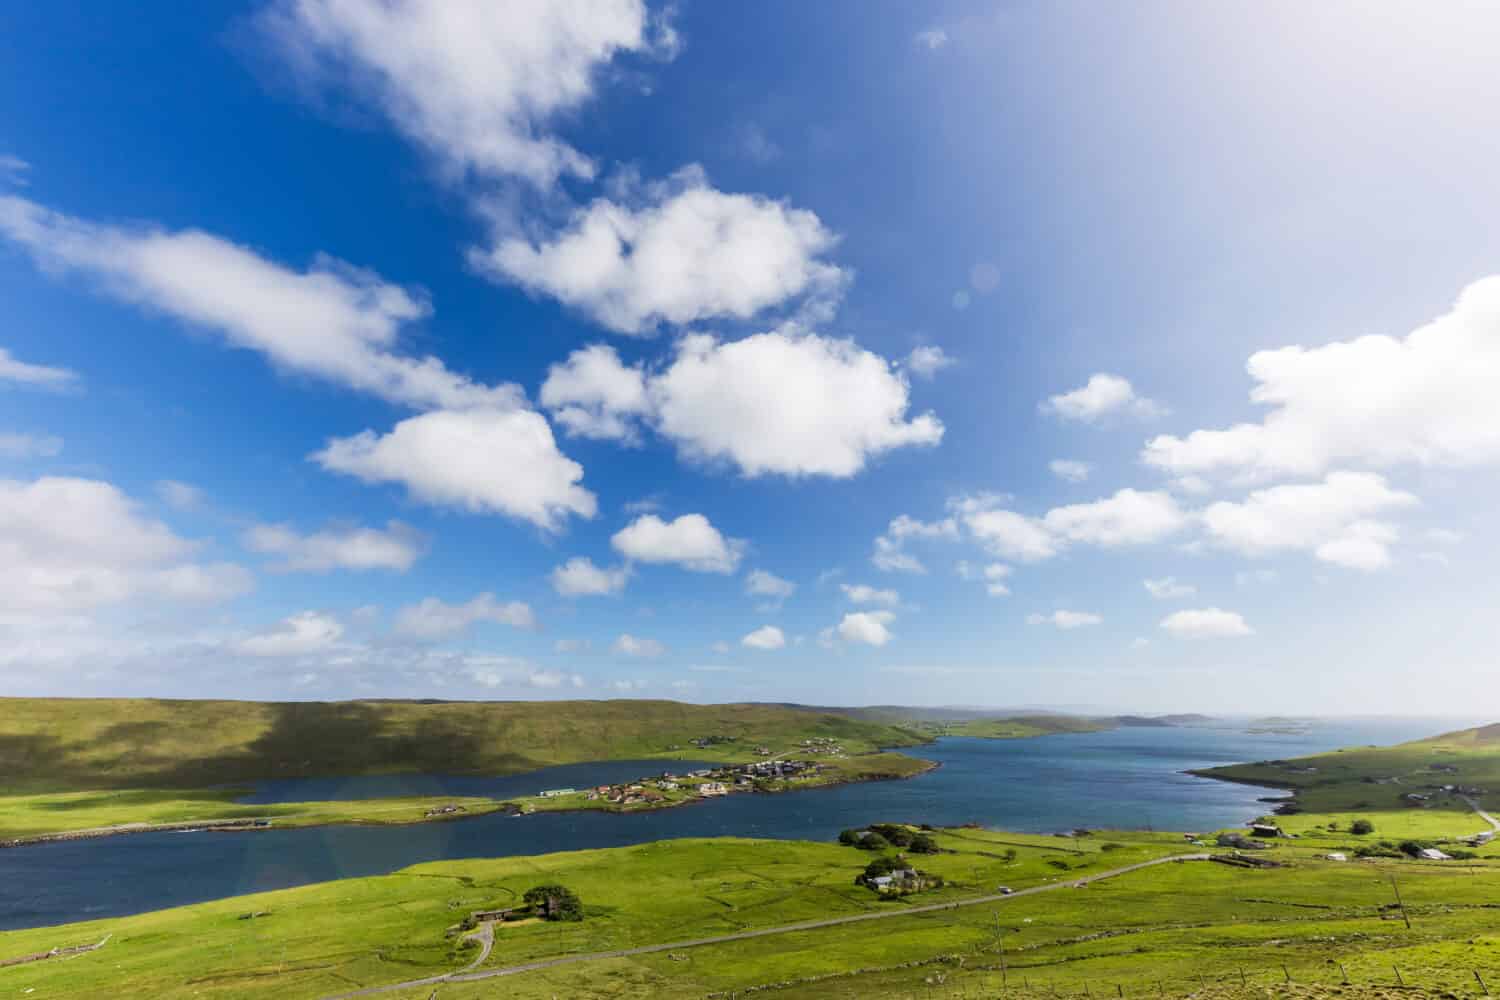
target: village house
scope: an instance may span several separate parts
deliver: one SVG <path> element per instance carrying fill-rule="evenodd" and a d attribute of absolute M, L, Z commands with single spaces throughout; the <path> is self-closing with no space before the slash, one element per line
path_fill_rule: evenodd
<path fill-rule="evenodd" d="M 707 781 L 698 786 L 698 794 L 703 797 L 720 796 L 728 794 L 728 789 L 723 783 L 716 781 Z"/>
<path fill-rule="evenodd" d="M 556 789 L 544 790 L 539 793 L 540 797 L 544 797 L 549 798 L 575 794 L 576 790 L 572 788 L 560 788 Z"/>

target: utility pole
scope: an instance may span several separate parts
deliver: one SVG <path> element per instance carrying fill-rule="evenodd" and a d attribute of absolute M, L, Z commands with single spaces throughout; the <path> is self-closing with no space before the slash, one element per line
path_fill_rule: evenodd
<path fill-rule="evenodd" d="M 1008 976 L 1002 929 L 1000 925 L 999 912 L 994 910 L 996 936 L 999 949 L 1002 975 L 1002 992 L 1005 992 L 1008 986 Z"/>
<path fill-rule="evenodd" d="M 1409 931 L 1411 928 L 1411 922 L 1407 911 L 1401 898 L 1395 876 L 1392 874 L 1390 878 L 1394 893 L 1406 927 Z"/>

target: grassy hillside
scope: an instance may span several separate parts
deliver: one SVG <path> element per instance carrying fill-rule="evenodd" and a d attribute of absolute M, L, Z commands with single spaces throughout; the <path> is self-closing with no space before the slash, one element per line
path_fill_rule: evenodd
<path fill-rule="evenodd" d="M 977 906 L 539 970 L 499 980 L 441 985 L 438 995 L 449 1000 L 485 997 L 720 997 L 760 987 L 779 998 L 975 998 L 1014 993 L 1026 996 L 1262 996 L 1286 978 L 1344 995 L 1370 995 L 1363 987 L 1394 986 L 1393 964 L 1426 995 L 1477 996 L 1472 969 L 1500 982 L 1500 935 L 1493 917 L 1496 859 L 1444 864 L 1389 860 L 1341 864 L 1320 859 L 1318 849 L 1290 840 L 1269 852 L 1283 867 L 1259 871 L 1203 862 L 1157 867 L 1090 884 Z M 443 972 L 467 963 L 474 955 L 444 933 L 472 910 L 506 905 L 534 884 L 559 881 L 580 893 L 587 913 L 583 923 L 501 925 L 487 969 L 560 956 L 700 938 L 812 919 L 903 910 L 911 906 L 1071 880 L 1184 850 L 1181 837 L 1135 833 L 1061 838 L 955 828 L 934 833 L 943 853 L 916 857 L 918 867 L 945 876 L 947 887 L 903 900 L 883 900 L 852 882 L 871 854 L 838 845 L 737 839 L 689 840 L 534 857 L 432 863 L 387 875 L 243 897 L 127 918 L 0 934 L 0 959 L 108 939 L 103 949 L 75 957 L 0 969 L 0 994 L 30 997 L 311 998 Z M 1389 875 L 1398 876 L 1411 921 L 1409 930 L 1392 907 Z M 390 996 L 428 999 L 431 986 Z M 1238 993 L 1241 974 L 1256 992 Z M 1356 986 L 1339 988 L 1344 969 Z"/>
<path fill-rule="evenodd" d="M 1015 739 L 1054 734 L 1097 732 L 1116 728 L 1116 721 L 1112 719 L 1043 714 L 1033 714 L 994 719 L 973 720 L 951 724 L 938 731 L 940 735 L 968 736 L 995 739 Z"/>
<path fill-rule="evenodd" d="M 1012 712 L 944 707 L 898 706 L 870 706 L 850 708 L 822 708 L 788 705 L 814 711 L 835 713 L 857 719 L 894 725 L 931 736 L 954 735 L 1001 739 L 1024 738 L 1061 733 L 1076 733 L 1105 731 L 1124 725 L 1140 724 L 1139 717 L 1082 716 L 1042 712 Z M 1173 725 L 1169 719 L 1190 717 L 1161 717 L 1150 722 L 1160 725 Z"/>
<path fill-rule="evenodd" d="M 1349 748 L 1307 757 L 1225 766 L 1196 772 L 1210 777 L 1293 791 L 1295 812 L 1278 818 L 1285 830 L 1307 833 L 1330 822 L 1345 823 L 1356 817 L 1374 818 L 1380 834 L 1403 837 L 1434 837 L 1476 832 L 1484 827 L 1457 792 L 1444 791 L 1444 785 L 1472 791 L 1471 797 L 1493 812 L 1500 811 L 1500 723 L 1388 747 Z"/>
<path fill-rule="evenodd" d="M 265 778 L 426 772 L 504 774 L 587 760 L 686 757 L 715 760 L 746 760 L 761 743 L 782 754 L 807 737 L 832 737 L 852 753 L 924 742 L 927 737 L 896 725 L 788 707 L 746 704 L 703 706 L 666 701 L 471 702 L 406 702 L 272 703 L 122 699 L 0 699 L 0 795 L 91 789 L 196 788 Z M 692 740 L 712 736 L 735 739 L 706 749 L 694 748 Z"/>

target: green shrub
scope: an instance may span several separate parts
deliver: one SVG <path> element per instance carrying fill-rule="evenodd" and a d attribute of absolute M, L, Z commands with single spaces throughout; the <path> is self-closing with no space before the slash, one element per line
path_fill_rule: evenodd
<path fill-rule="evenodd" d="M 874 833 L 883 837 L 889 844 L 899 847 L 908 847 L 912 841 L 913 835 L 909 828 L 896 824 L 872 824 L 869 829 Z"/>
<path fill-rule="evenodd" d="M 1355 820 L 1350 824 L 1349 833 L 1360 836 L 1372 834 L 1375 830 L 1374 824 L 1368 819 L 1361 818 Z"/>

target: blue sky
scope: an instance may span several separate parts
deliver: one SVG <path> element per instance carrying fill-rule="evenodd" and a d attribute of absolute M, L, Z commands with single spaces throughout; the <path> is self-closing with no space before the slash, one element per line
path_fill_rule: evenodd
<path fill-rule="evenodd" d="M 0 546 L 0 693 L 267 697 L 628 697 L 1222 711 L 1463 712 L 1495 694 L 1500 416 L 1500 75 L 1500 15 L 1480 4 L 1369 13 L 1361 6 L 906 4 L 513 4 L 282 0 L 249 4 L 27 5 L 0 13 Z"/>

